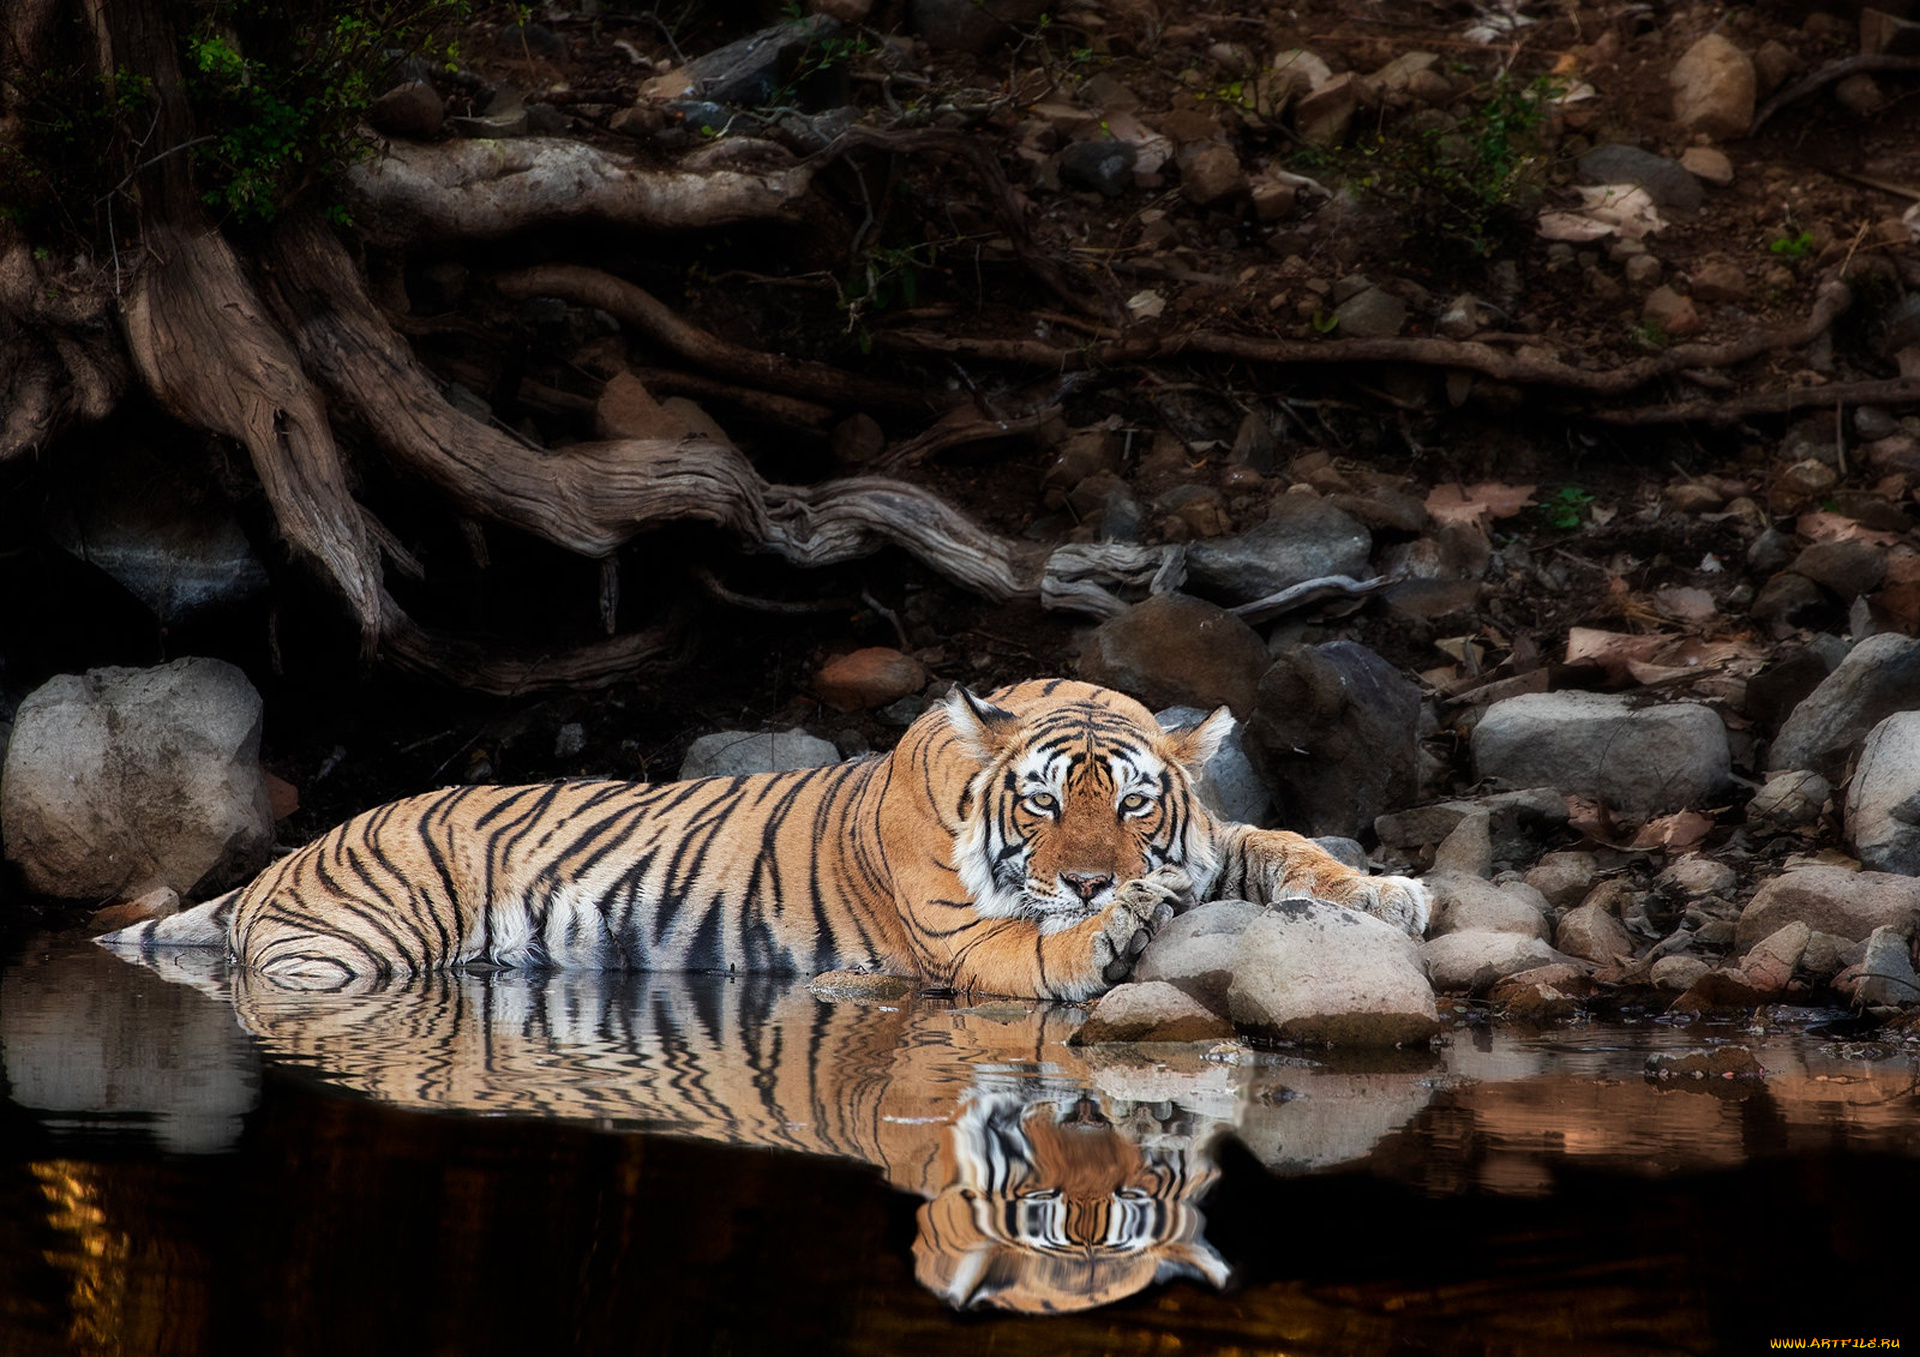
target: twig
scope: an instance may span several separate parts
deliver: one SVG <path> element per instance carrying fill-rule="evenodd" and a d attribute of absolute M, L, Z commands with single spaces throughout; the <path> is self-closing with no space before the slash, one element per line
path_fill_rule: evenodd
<path fill-rule="evenodd" d="M 1589 412 L 1589 417 L 1603 423 L 1626 426 L 1696 422 L 1724 426 L 1754 415 L 1783 414 L 1803 410 L 1816 410 L 1840 404 L 1902 405 L 1920 403 L 1920 378 L 1899 378 L 1831 384 L 1823 386 L 1760 391 L 1729 400 L 1701 400 L 1625 409 L 1600 409 Z"/>

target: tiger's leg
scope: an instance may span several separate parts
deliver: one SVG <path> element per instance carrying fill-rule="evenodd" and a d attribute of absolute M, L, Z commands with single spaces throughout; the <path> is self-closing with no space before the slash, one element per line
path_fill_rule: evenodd
<path fill-rule="evenodd" d="M 1264 830 L 1241 824 L 1218 825 L 1215 838 L 1221 864 L 1208 898 L 1244 898 L 1264 905 L 1287 899 L 1317 898 L 1381 918 L 1418 939 L 1425 933 L 1431 912 L 1431 893 L 1423 883 L 1403 876 L 1373 876 L 1352 869 L 1304 836 L 1285 831 Z"/>

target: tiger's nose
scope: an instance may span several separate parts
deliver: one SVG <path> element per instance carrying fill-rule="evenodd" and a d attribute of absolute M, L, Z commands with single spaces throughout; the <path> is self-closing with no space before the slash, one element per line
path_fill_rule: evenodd
<path fill-rule="evenodd" d="M 1114 878 L 1109 874 L 1062 872 L 1062 879 L 1084 900 L 1092 900 L 1103 890 L 1113 884 Z"/>

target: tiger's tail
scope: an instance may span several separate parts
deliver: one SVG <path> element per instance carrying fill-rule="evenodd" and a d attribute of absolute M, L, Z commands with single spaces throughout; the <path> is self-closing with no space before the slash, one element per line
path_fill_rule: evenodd
<path fill-rule="evenodd" d="M 228 940 L 228 926 L 242 889 L 237 888 L 209 901 L 161 918 L 146 921 L 97 937 L 96 942 L 111 949 L 149 951 L 159 948 L 189 947 L 194 948 L 226 947 Z"/>

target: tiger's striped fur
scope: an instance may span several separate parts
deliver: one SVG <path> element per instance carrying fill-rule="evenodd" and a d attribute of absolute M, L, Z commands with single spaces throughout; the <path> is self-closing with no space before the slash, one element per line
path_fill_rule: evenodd
<path fill-rule="evenodd" d="M 290 988 L 326 989 L 463 964 L 796 973 L 849 969 L 916 975 L 930 987 L 1074 1000 L 1104 992 L 1177 906 L 1225 886 L 1256 901 L 1312 895 L 1379 914 L 1417 933 L 1426 926 L 1427 893 L 1417 882 L 1354 872 L 1300 836 L 1213 821 L 1192 791 L 1192 776 L 1231 726 L 1224 708 L 1194 729 L 1164 733 L 1132 698 L 1087 684 L 1057 680 L 1023 683 L 979 699 L 962 690 L 918 719 L 890 755 L 817 769 L 656 785 L 601 781 L 449 789 L 404 799 L 353 818 L 219 900 L 102 938 L 110 946 L 220 945 L 242 965 Z"/>

